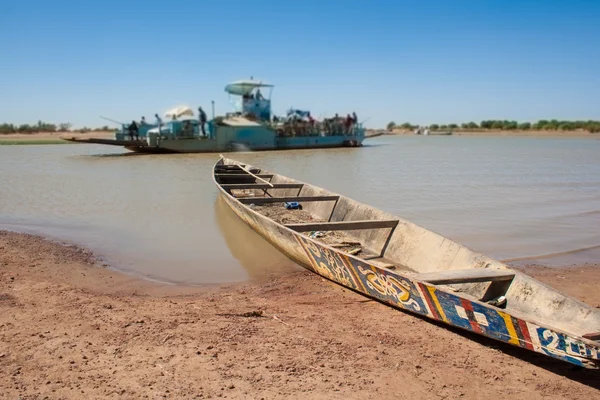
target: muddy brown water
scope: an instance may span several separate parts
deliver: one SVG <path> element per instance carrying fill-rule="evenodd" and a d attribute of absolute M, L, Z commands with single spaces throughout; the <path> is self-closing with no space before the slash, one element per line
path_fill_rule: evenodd
<path fill-rule="evenodd" d="M 383 137 L 367 139 L 364 148 L 236 153 L 232 157 L 257 166 L 324 187 L 405 218 L 497 259 L 541 259 L 544 263 L 598 260 L 600 237 L 600 140 L 579 138 L 467 137 Z M 165 282 L 193 284 L 225 283 L 264 278 L 298 268 L 240 221 L 218 197 L 211 176 L 211 169 L 218 156 L 214 154 L 131 156 L 121 149 L 92 145 L 46 145 L 42 146 L 0 146 L 0 228 L 40 234 L 86 246 L 105 257 L 108 263 L 129 273 Z"/>

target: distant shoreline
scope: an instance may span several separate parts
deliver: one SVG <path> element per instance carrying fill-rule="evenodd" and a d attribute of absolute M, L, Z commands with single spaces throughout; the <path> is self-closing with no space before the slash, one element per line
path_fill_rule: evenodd
<path fill-rule="evenodd" d="M 466 129 L 441 129 L 437 131 L 430 131 L 434 136 L 436 132 L 445 132 L 452 131 L 452 136 L 521 136 L 544 137 L 577 137 L 600 138 L 600 133 L 592 133 L 580 130 L 571 131 L 551 130 L 507 130 L 491 129 L 487 130 L 477 129 L 470 130 Z M 413 130 L 403 130 L 398 129 L 391 131 L 386 131 L 385 135 L 395 136 L 402 135 L 415 135 Z"/>
<path fill-rule="evenodd" d="M 0 145 L 68 144 L 73 143 L 61 139 L 66 137 L 85 138 L 112 138 L 115 131 L 91 131 L 86 133 L 76 132 L 42 132 L 27 134 L 21 133 L 0 135 Z M 483 130 L 479 130 L 454 129 L 451 136 L 475 136 L 498 137 L 502 136 L 519 137 L 538 137 L 569 138 L 593 138 L 600 139 L 600 133 L 592 133 L 585 131 L 529 130 L 501 130 L 495 129 Z M 381 136 L 394 136 L 415 135 L 412 130 L 405 130 L 397 129 L 392 131 L 372 129 L 368 129 L 365 135 L 366 138 Z M 430 131 L 434 137 L 437 132 L 446 132 L 449 130 Z"/>

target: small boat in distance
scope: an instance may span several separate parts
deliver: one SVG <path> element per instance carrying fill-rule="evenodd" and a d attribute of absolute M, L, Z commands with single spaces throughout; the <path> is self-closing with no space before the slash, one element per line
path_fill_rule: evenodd
<path fill-rule="evenodd" d="M 365 137 L 365 129 L 354 113 L 316 121 L 308 111 L 298 112 L 291 109 L 287 116 L 279 117 L 272 114 L 271 105 L 271 92 L 274 85 L 251 79 L 232 82 L 225 86 L 225 91 L 231 96 L 240 97 L 232 102 L 236 104 L 234 111 L 221 116 L 214 116 L 214 106 L 212 119 L 202 123 L 199 117 L 194 117 L 194 112 L 190 107 L 180 106 L 164 114 L 165 122 L 151 124 L 138 121 L 138 136 L 129 135 L 129 124 L 121 124 L 121 129 L 115 133 L 114 139 L 100 138 L 85 139 L 69 137 L 63 139 L 74 142 L 120 146 L 137 153 L 196 153 L 320 148 L 349 147 L 360 147 Z M 269 91 L 267 97 L 261 91 Z"/>
<path fill-rule="evenodd" d="M 224 200 L 237 216 L 290 259 L 310 270 L 345 287 L 400 309 L 512 345 L 590 369 L 600 369 L 600 310 L 566 295 L 502 263 L 475 252 L 438 234 L 395 216 L 328 190 L 221 156 L 213 168 L 213 180 Z"/>
<path fill-rule="evenodd" d="M 415 135 L 434 136 L 444 136 L 451 135 L 454 133 L 450 130 L 445 131 L 443 130 L 431 130 L 428 128 L 418 128 L 414 131 Z"/>

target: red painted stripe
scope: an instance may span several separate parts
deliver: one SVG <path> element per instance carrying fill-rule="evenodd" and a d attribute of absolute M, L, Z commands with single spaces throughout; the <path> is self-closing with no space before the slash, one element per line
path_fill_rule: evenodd
<path fill-rule="evenodd" d="M 518 319 L 518 323 L 523 336 L 524 342 L 525 345 L 528 349 L 533 350 L 533 346 L 531 342 L 531 338 L 528 329 L 526 322 L 520 319 Z"/>
<path fill-rule="evenodd" d="M 438 312 L 430 296 L 430 294 L 426 286 L 423 284 L 419 282 L 418 284 L 420 287 L 424 297 L 434 318 L 441 321 L 441 317 Z"/>
<path fill-rule="evenodd" d="M 469 312 L 467 315 L 472 314 L 474 319 L 474 312 L 472 306 L 472 305 L 469 301 L 465 299 L 461 299 L 461 303 L 464 309 Z M 484 333 L 482 329 L 476 321 L 469 319 L 470 324 L 474 332 L 479 333 Z"/>

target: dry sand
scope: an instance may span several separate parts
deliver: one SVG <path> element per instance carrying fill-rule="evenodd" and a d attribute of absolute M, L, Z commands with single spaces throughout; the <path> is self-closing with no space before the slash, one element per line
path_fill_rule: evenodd
<path fill-rule="evenodd" d="M 0 399 L 91 399 L 102 398 L 137 399 L 197 399 L 214 398 L 259 399 L 291 398 L 366 399 L 587 399 L 600 398 L 600 372 L 580 369 L 562 362 L 456 330 L 452 330 L 399 311 L 349 291 L 307 271 L 295 272 L 266 281 L 216 288 L 188 288 L 158 285 L 134 279 L 106 268 L 88 251 L 51 242 L 35 236 L 0 231 L 0 384 Z M 587 265 L 566 269 L 531 267 L 525 270 L 542 281 L 600 308 L 599 265 Z"/>
<path fill-rule="evenodd" d="M 114 135 L 114 131 L 95 131 L 86 133 L 76 132 L 42 132 L 27 134 L 14 134 L 0 135 L 0 140 L 6 140 L 4 141 L 14 140 L 25 141 L 29 140 L 33 141 L 48 140 L 55 140 L 63 138 L 69 138 L 73 137 L 78 138 L 112 138 Z"/>

